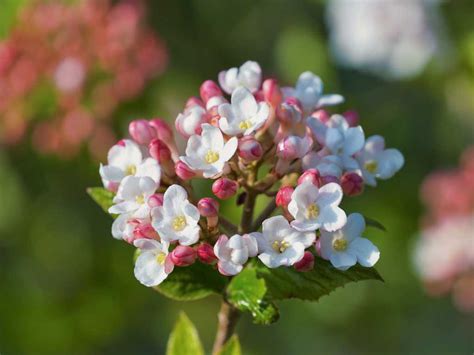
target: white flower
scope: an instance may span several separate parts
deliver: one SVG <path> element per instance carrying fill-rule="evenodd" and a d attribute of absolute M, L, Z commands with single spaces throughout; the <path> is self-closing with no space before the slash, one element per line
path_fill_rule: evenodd
<path fill-rule="evenodd" d="M 401 169 L 404 164 L 404 157 L 397 149 L 385 149 L 385 142 L 383 137 L 376 135 L 368 138 L 363 149 L 360 153 L 356 154 L 356 158 L 359 164 L 365 183 L 372 186 L 376 186 L 376 178 L 384 180 L 391 178 L 397 171 Z"/>
<path fill-rule="evenodd" d="M 303 157 L 302 162 L 303 170 L 313 169 L 317 169 L 321 176 L 332 176 L 340 178 L 343 172 L 343 167 L 342 158 L 338 156 L 334 155 L 325 155 L 323 151 L 318 152 L 312 151 Z M 358 164 L 356 164 L 354 168 L 358 168 Z"/>
<path fill-rule="evenodd" d="M 287 87 L 282 89 L 285 97 L 293 96 L 300 100 L 301 103 L 305 112 L 309 113 L 315 109 L 325 106 L 338 104 L 344 101 L 344 99 L 341 95 L 333 94 L 323 95 L 323 85 L 322 81 L 319 77 L 308 71 L 302 73 L 299 77 L 297 82 L 295 88 Z"/>
<path fill-rule="evenodd" d="M 226 71 L 221 71 L 218 76 L 218 80 L 221 87 L 226 93 L 231 94 L 237 87 L 242 86 L 248 89 L 253 93 L 257 91 L 260 87 L 261 83 L 261 69 L 258 63 L 253 61 L 247 61 L 239 68 L 233 67 Z"/>
<path fill-rule="evenodd" d="M 345 157 L 350 157 L 361 150 L 364 146 L 365 138 L 364 133 L 361 126 L 354 127 L 350 127 L 345 118 L 341 115 L 333 115 L 327 123 L 328 128 L 327 128 L 325 136 L 325 145 L 333 154 Z"/>
<path fill-rule="evenodd" d="M 206 110 L 202 107 L 198 105 L 194 105 L 178 115 L 175 122 L 175 126 L 179 133 L 186 137 L 190 137 L 192 135 L 201 133 L 201 126 L 206 120 Z"/>
<path fill-rule="evenodd" d="M 157 185 L 155 181 L 149 177 L 126 176 L 120 185 L 116 195 L 113 200 L 115 204 L 107 210 L 113 214 L 128 214 L 137 218 L 145 218 L 149 216 L 150 211 L 147 202 L 149 197 L 156 191 Z"/>
<path fill-rule="evenodd" d="M 333 266 L 340 270 L 347 270 L 357 262 L 364 267 L 372 267 L 379 260 L 380 253 L 377 247 L 369 240 L 361 237 L 362 234 L 365 229 L 365 221 L 362 215 L 357 213 L 353 213 L 348 216 L 346 225 L 338 231 L 330 232 L 323 230 L 321 232 L 321 255 L 324 259 L 329 260 Z"/>
<path fill-rule="evenodd" d="M 172 185 L 165 191 L 163 199 L 163 206 L 155 207 L 152 211 L 152 225 L 158 233 L 163 241 L 169 242 L 176 241 L 183 245 L 190 245 L 196 243 L 199 238 L 200 228 L 198 224 L 200 216 L 197 208 L 188 201 L 186 192 L 184 188 L 178 185 Z"/>
<path fill-rule="evenodd" d="M 257 255 L 258 249 L 256 238 L 257 240 L 261 234 L 257 232 L 243 235 L 234 235 L 230 238 L 224 235 L 220 236 L 214 247 L 214 253 L 218 259 L 218 268 L 220 273 L 227 276 L 236 275 L 242 270 L 243 266 L 247 261 L 249 257 L 253 257 Z"/>
<path fill-rule="evenodd" d="M 294 228 L 300 231 L 314 231 L 320 228 L 332 231 L 339 229 L 345 224 L 347 218 L 345 213 L 342 209 L 338 207 L 343 197 L 343 193 L 339 184 L 335 183 L 329 183 L 319 188 L 309 181 L 306 181 L 297 186 L 292 195 L 292 199 L 288 206 L 288 211 L 296 219 L 290 223 Z"/>
<path fill-rule="evenodd" d="M 154 180 L 158 185 L 160 182 L 161 170 L 159 164 L 155 159 L 149 158 L 143 159 L 143 156 L 139 146 L 134 142 L 130 140 L 122 140 L 111 148 L 108 153 L 108 165 L 100 165 L 100 173 L 105 187 L 109 188 L 111 184 L 118 186 L 123 179 L 127 176 L 135 176 L 142 177 L 147 176 Z"/>
<path fill-rule="evenodd" d="M 293 228 L 283 216 L 276 216 L 266 219 L 262 224 L 262 234 L 257 239 L 259 254 L 259 258 L 268 268 L 275 268 L 281 266 L 290 266 L 302 259 L 304 254 L 305 248 L 311 246 L 315 240 L 315 234 L 311 232 L 300 232 Z"/>
<path fill-rule="evenodd" d="M 265 122 L 268 118 L 270 113 L 269 105 L 265 102 L 258 103 L 250 91 L 243 87 L 239 87 L 232 92 L 231 100 L 231 104 L 227 103 L 223 103 L 217 108 L 220 116 L 219 125 L 221 129 L 225 134 L 233 136 L 241 134 L 247 135 L 251 134 L 263 126 Z"/>
<path fill-rule="evenodd" d="M 134 241 L 134 246 L 140 249 L 141 252 L 135 263 L 134 273 L 136 278 L 144 285 L 148 287 L 153 287 L 158 285 L 166 279 L 169 274 L 173 271 L 174 266 L 169 257 L 168 256 L 168 250 L 169 244 L 165 242 L 160 242 L 150 239 L 138 239 Z"/>
<path fill-rule="evenodd" d="M 193 170 L 202 172 L 204 178 L 214 178 L 222 174 L 227 161 L 231 159 L 237 149 L 238 141 L 236 137 L 233 137 L 224 144 L 224 138 L 220 129 L 209 124 L 202 124 L 202 136 L 194 135 L 189 138 L 186 149 L 186 156 L 181 156 L 180 159 Z"/>
<path fill-rule="evenodd" d="M 112 235 L 115 239 L 122 240 L 123 240 L 129 237 L 133 234 L 133 226 L 129 223 L 128 222 L 132 216 L 129 214 L 123 213 L 125 214 L 120 214 L 114 221 L 112 225 Z"/>

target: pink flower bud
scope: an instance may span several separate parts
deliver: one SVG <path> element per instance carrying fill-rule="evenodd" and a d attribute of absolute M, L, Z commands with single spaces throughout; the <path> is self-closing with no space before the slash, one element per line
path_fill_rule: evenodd
<path fill-rule="evenodd" d="M 149 121 L 150 126 L 153 127 L 156 133 L 156 137 L 164 142 L 168 144 L 173 140 L 173 132 L 171 128 L 167 122 L 162 119 L 158 118 L 156 118 Z"/>
<path fill-rule="evenodd" d="M 253 94 L 257 102 L 266 102 L 266 100 L 264 96 L 264 94 L 262 90 L 260 90 L 254 93 Z"/>
<path fill-rule="evenodd" d="M 183 162 L 182 161 L 178 161 L 175 165 L 175 171 L 177 176 L 183 180 L 187 180 L 191 179 L 196 176 L 196 173 Z"/>
<path fill-rule="evenodd" d="M 200 88 L 200 95 L 202 99 L 205 103 L 211 98 L 217 96 L 223 96 L 223 94 L 220 88 L 219 87 L 214 81 L 210 80 L 205 80 L 202 84 Z"/>
<path fill-rule="evenodd" d="M 287 136 L 280 141 L 277 146 L 277 156 L 283 159 L 288 160 L 292 160 L 297 158 L 301 158 L 311 149 L 312 145 L 312 139 L 308 136 L 303 137 L 295 136 Z"/>
<path fill-rule="evenodd" d="M 161 140 L 156 138 L 151 141 L 149 145 L 149 154 L 160 163 L 164 163 L 169 161 L 171 158 L 171 152 L 167 145 L 162 141 Z"/>
<path fill-rule="evenodd" d="M 263 149 L 260 143 L 254 137 L 249 135 L 250 136 L 245 136 L 240 139 L 238 145 L 238 155 L 243 159 L 247 161 L 254 161 L 259 159 L 263 154 Z"/>
<path fill-rule="evenodd" d="M 135 120 L 129 123 L 129 132 L 131 136 L 137 143 L 146 145 L 149 144 L 152 139 L 156 138 L 156 132 L 147 120 L 142 119 L 138 120 Z"/>
<path fill-rule="evenodd" d="M 348 110 L 342 114 L 346 120 L 350 127 L 355 127 L 359 125 L 359 114 L 354 110 Z"/>
<path fill-rule="evenodd" d="M 303 111 L 299 100 L 293 97 L 288 97 L 282 104 L 277 107 L 277 117 L 279 121 L 283 124 L 289 125 L 301 122 L 303 115 Z"/>
<path fill-rule="evenodd" d="M 128 223 L 135 225 L 134 229 L 133 230 L 133 240 L 129 240 L 129 242 L 134 242 L 132 241 L 136 239 L 155 239 L 159 238 L 157 233 L 150 223 L 146 222 L 143 222 L 139 220 L 133 220 Z"/>
<path fill-rule="evenodd" d="M 294 191 L 294 188 L 290 186 L 282 186 L 278 191 L 276 197 L 276 205 L 283 208 L 287 208 L 289 203 L 290 203 L 292 195 Z"/>
<path fill-rule="evenodd" d="M 274 79 L 268 79 L 263 82 L 262 87 L 263 97 L 264 95 L 265 100 L 269 103 L 274 107 L 278 107 L 282 100 L 282 94 L 277 81 Z"/>
<path fill-rule="evenodd" d="M 217 262 L 217 258 L 214 253 L 213 247 L 209 244 L 205 243 L 203 243 L 198 246 L 197 250 L 197 254 L 201 262 L 207 264 L 214 264 Z"/>
<path fill-rule="evenodd" d="M 170 253 L 170 258 L 174 265 L 179 266 L 187 266 L 192 265 L 195 261 L 197 256 L 196 252 L 192 247 L 188 246 L 179 245 Z"/>
<path fill-rule="evenodd" d="M 310 181 L 314 186 L 320 187 L 321 183 L 320 178 L 320 174 L 318 170 L 314 169 L 307 169 L 298 179 L 298 185 L 299 185 L 306 181 Z"/>
<path fill-rule="evenodd" d="M 199 200 L 197 205 L 200 215 L 204 217 L 213 217 L 217 216 L 219 209 L 219 204 L 215 199 L 208 197 Z"/>
<path fill-rule="evenodd" d="M 323 123 L 327 123 L 330 119 L 330 115 L 326 110 L 322 109 L 315 111 L 311 116 Z"/>
<path fill-rule="evenodd" d="M 334 182 L 339 184 L 339 179 L 335 176 L 329 175 L 325 175 L 327 176 L 321 176 L 320 180 L 321 182 L 321 186 L 325 185 L 329 183 Z"/>
<path fill-rule="evenodd" d="M 115 144 L 122 147 L 123 147 L 127 146 L 126 145 L 125 141 L 126 140 L 122 139 L 120 140 Z"/>
<path fill-rule="evenodd" d="M 358 174 L 353 172 L 349 172 L 344 174 L 341 178 L 341 186 L 345 195 L 351 196 L 355 196 L 361 194 L 364 188 L 364 181 L 362 177 Z"/>
<path fill-rule="evenodd" d="M 164 205 L 163 204 L 163 194 L 159 193 L 155 193 L 157 194 L 154 194 L 149 197 L 147 202 L 149 207 L 152 208 L 160 206 Z"/>
<path fill-rule="evenodd" d="M 218 179 L 214 182 L 212 186 L 212 190 L 216 197 L 220 199 L 227 199 L 231 197 L 236 193 L 239 186 L 237 182 L 224 177 Z"/>
<path fill-rule="evenodd" d="M 204 103 L 203 102 L 200 98 L 196 97 L 193 96 L 188 99 L 185 105 L 185 110 L 189 109 L 190 108 L 195 106 L 199 106 L 203 108 L 205 107 Z"/>
<path fill-rule="evenodd" d="M 305 251 L 303 258 L 298 262 L 293 265 L 295 269 L 299 272 L 306 272 L 311 271 L 314 267 L 314 260 L 315 262 L 314 256 L 311 252 L 307 251 Z"/>

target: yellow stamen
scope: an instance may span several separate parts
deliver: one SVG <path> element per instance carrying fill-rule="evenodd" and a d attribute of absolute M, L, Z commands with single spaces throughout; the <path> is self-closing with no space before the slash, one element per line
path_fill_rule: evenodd
<path fill-rule="evenodd" d="M 333 241 L 333 246 L 334 250 L 338 251 L 342 251 L 346 250 L 348 245 L 347 240 L 346 240 L 342 238 L 338 238 Z"/>
<path fill-rule="evenodd" d="M 246 130 L 250 128 L 251 126 L 252 128 L 252 122 L 251 124 L 250 120 L 244 120 L 246 121 L 242 121 L 239 125 L 239 128 L 242 130 Z"/>
<path fill-rule="evenodd" d="M 140 195 L 135 198 L 135 199 L 138 204 L 144 204 L 145 200 L 145 198 L 143 194 Z"/>
<path fill-rule="evenodd" d="M 367 171 L 372 174 L 376 173 L 377 169 L 378 169 L 378 165 L 377 161 L 373 160 L 368 160 L 370 161 L 365 162 L 364 166 Z"/>
<path fill-rule="evenodd" d="M 284 241 L 273 241 L 272 246 L 273 249 L 277 252 L 282 253 L 289 247 L 289 243 L 288 242 L 283 240 Z"/>
<path fill-rule="evenodd" d="M 307 216 L 307 218 L 312 219 L 314 219 L 318 217 L 320 212 L 319 206 L 316 204 L 312 204 L 310 205 L 309 205 L 306 212 Z"/>
<path fill-rule="evenodd" d="M 172 228 L 176 231 L 180 231 L 184 229 L 186 225 L 186 218 L 183 216 L 177 216 L 179 217 L 175 217 L 172 222 Z"/>
<path fill-rule="evenodd" d="M 218 153 L 214 151 L 210 150 L 206 153 L 205 160 L 208 164 L 210 164 L 214 163 L 219 160 L 219 153 Z"/>
<path fill-rule="evenodd" d="M 166 257 L 167 255 L 165 253 L 161 252 L 160 253 L 156 255 L 156 259 L 157 263 L 161 264 L 161 265 L 165 263 Z"/>
<path fill-rule="evenodd" d="M 128 167 L 125 170 L 125 174 L 128 175 L 134 175 L 136 174 L 136 170 L 137 170 L 135 165 L 131 164 L 133 165 L 126 166 Z"/>

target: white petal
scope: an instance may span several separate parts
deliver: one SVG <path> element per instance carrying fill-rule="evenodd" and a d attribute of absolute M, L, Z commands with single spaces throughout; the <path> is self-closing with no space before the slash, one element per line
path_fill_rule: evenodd
<path fill-rule="evenodd" d="M 291 226 L 298 231 L 303 232 L 310 232 L 315 231 L 321 227 L 321 223 L 320 223 L 316 220 L 295 220 L 291 222 Z"/>
<path fill-rule="evenodd" d="M 183 211 L 186 217 L 188 225 L 189 224 L 192 222 L 196 225 L 199 221 L 200 217 L 199 211 L 197 207 L 188 202 L 187 204 L 186 202 L 183 208 Z"/>
<path fill-rule="evenodd" d="M 219 160 L 223 162 L 226 162 L 232 158 L 236 151 L 238 146 L 238 139 L 235 137 L 233 137 L 227 141 L 224 146 L 221 152 L 220 153 Z"/>
<path fill-rule="evenodd" d="M 352 251 L 356 256 L 359 264 L 365 267 L 370 267 L 374 266 L 379 259 L 380 253 L 377 247 L 369 240 L 365 238 L 355 238 L 350 244 L 348 250 Z"/>
<path fill-rule="evenodd" d="M 245 248 L 241 249 L 234 249 L 231 253 L 231 259 L 232 263 L 239 265 L 242 265 L 246 263 L 248 259 L 248 250 Z"/>
<path fill-rule="evenodd" d="M 114 221 L 112 225 L 112 234 L 115 239 L 119 239 L 120 240 L 124 238 L 124 233 L 126 225 L 130 216 L 126 214 L 122 214 L 117 217 Z"/>
<path fill-rule="evenodd" d="M 258 246 L 257 239 L 262 238 L 262 233 L 256 232 L 252 232 L 254 233 L 250 233 L 243 236 L 246 246 L 248 250 L 249 257 L 253 257 L 257 255 L 258 253 Z"/>
<path fill-rule="evenodd" d="M 321 257 L 326 260 L 329 260 L 331 255 L 335 252 L 332 245 L 334 237 L 333 233 L 322 230 L 321 233 L 320 242 L 321 250 Z"/>
<path fill-rule="evenodd" d="M 194 244 L 199 240 L 199 236 L 200 228 L 197 224 L 193 226 L 188 226 L 181 232 L 177 235 L 177 239 L 181 245 L 186 245 L 186 246 Z"/>
<path fill-rule="evenodd" d="M 120 182 L 125 176 L 124 172 L 119 167 L 110 165 L 104 166 L 101 163 L 100 167 L 99 172 L 102 179 L 105 180 L 112 182 Z"/>
<path fill-rule="evenodd" d="M 339 205 L 342 200 L 343 196 L 343 192 L 341 186 L 336 183 L 329 183 L 319 188 L 319 194 L 317 198 L 318 205 L 321 207 L 329 205 Z"/>
<path fill-rule="evenodd" d="M 115 145 L 109 150 L 108 155 L 108 161 L 109 165 L 116 166 L 124 170 L 130 165 L 137 165 L 141 163 L 142 159 L 142 154 L 138 145 L 134 142 L 130 140 L 123 140 L 124 146 L 119 145 Z"/>
<path fill-rule="evenodd" d="M 227 276 L 231 276 L 240 273 L 243 268 L 243 266 L 242 265 L 238 265 L 228 261 L 226 261 L 222 260 L 218 262 L 218 268 L 220 273 Z"/>
<path fill-rule="evenodd" d="M 355 127 L 349 127 L 345 134 L 344 149 L 344 154 L 351 156 L 360 151 L 364 146 L 365 139 L 364 132 L 361 126 Z"/>
<path fill-rule="evenodd" d="M 133 212 L 137 210 L 140 206 L 138 203 L 130 201 L 125 201 L 119 203 L 112 206 L 108 209 L 108 212 L 112 214 L 124 214 Z"/>
<path fill-rule="evenodd" d="M 174 184 L 169 187 L 165 192 L 163 198 L 163 207 L 165 211 L 166 215 L 171 215 L 176 216 L 180 215 L 182 210 L 183 204 L 187 199 L 187 192 L 182 186 Z"/>
<path fill-rule="evenodd" d="M 401 169 L 404 164 L 404 158 L 402 154 L 398 150 L 394 149 L 386 149 L 379 157 L 378 164 L 379 162 L 378 170 L 376 176 L 381 179 L 388 179 L 392 177 L 395 173 Z"/>
<path fill-rule="evenodd" d="M 246 61 L 239 69 L 239 73 L 238 75 L 239 83 L 248 89 L 252 92 L 256 92 L 259 88 L 261 83 L 261 70 L 260 66 L 257 62 L 251 61 Z"/>
<path fill-rule="evenodd" d="M 206 147 L 211 148 L 214 150 L 219 151 L 224 145 L 224 139 L 222 133 L 219 128 L 216 127 L 206 123 L 202 125 L 202 142 Z"/>
<path fill-rule="evenodd" d="M 299 206 L 306 207 L 313 203 L 317 200 L 319 195 L 319 188 L 309 181 L 306 181 L 301 184 L 297 186 L 292 194 L 291 199 L 295 201 Z"/>
<path fill-rule="evenodd" d="M 247 119 L 253 117 L 257 113 L 258 107 L 256 100 L 249 90 L 243 87 L 239 87 L 233 91 L 231 99 L 232 106 L 235 113 L 237 117 Z"/>
<path fill-rule="evenodd" d="M 347 241 L 351 241 L 361 236 L 364 231 L 366 227 L 365 220 L 363 216 L 361 214 L 357 213 L 352 213 L 347 217 L 347 221 L 344 227 L 343 226 L 343 231 L 345 238 Z"/>
<path fill-rule="evenodd" d="M 328 94 L 320 97 L 317 104 L 318 107 L 329 106 L 336 105 L 341 103 L 344 102 L 344 97 L 338 94 Z"/>
<path fill-rule="evenodd" d="M 133 242 L 134 246 L 142 250 L 149 250 L 147 251 L 155 250 L 162 251 L 163 249 L 161 243 L 155 240 L 151 239 L 141 238 L 142 239 L 137 239 Z"/>
<path fill-rule="evenodd" d="M 274 216 L 269 218 L 264 221 L 263 220 L 262 227 L 263 234 L 269 241 L 268 236 L 274 236 L 278 235 L 283 231 L 287 230 L 290 228 L 289 223 L 283 216 L 279 215 L 278 216 Z"/>
<path fill-rule="evenodd" d="M 225 235 L 221 235 L 217 241 L 214 246 L 214 254 L 215 254 L 217 258 L 221 260 L 226 258 L 229 257 L 229 253 L 230 251 L 228 247 L 227 249 L 227 245 L 229 238 Z"/>
<path fill-rule="evenodd" d="M 294 232 L 291 237 L 285 239 L 289 241 L 290 241 L 291 245 L 293 243 L 300 243 L 304 245 L 304 247 L 308 247 L 314 244 L 316 236 L 314 232 Z"/>
<path fill-rule="evenodd" d="M 141 282 L 144 286 L 151 287 L 156 286 L 162 282 L 168 275 L 165 271 L 163 266 L 156 261 L 156 257 L 153 253 L 149 252 L 145 252 L 140 254 L 136 261 L 135 266 L 134 273 L 137 280 Z"/>
<path fill-rule="evenodd" d="M 342 148 L 344 141 L 344 136 L 340 130 L 335 128 L 328 128 L 326 132 L 325 141 L 325 143 L 328 149 L 330 149 L 333 153 L 338 154 L 340 149 Z"/>
<path fill-rule="evenodd" d="M 370 137 L 366 140 L 365 149 L 365 150 L 373 154 L 379 152 L 383 151 L 385 147 L 385 142 L 383 137 L 379 135 L 375 135 Z"/>
<path fill-rule="evenodd" d="M 146 158 L 142 163 L 137 166 L 136 167 L 136 172 L 135 176 L 140 177 L 148 177 L 154 180 L 157 185 L 160 183 L 161 171 L 161 169 L 158 163 L 155 159 L 151 158 Z"/>
<path fill-rule="evenodd" d="M 347 217 L 345 212 L 340 208 L 335 206 L 331 206 L 323 209 L 320 214 L 319 219 L 321 222 L 323 228 L 328 231 L 334 231 L 339 229 L 343 227 L 347 221 Z"/>
<path fill-rule="evenodd" d="M 357 260 L 357 258 L 353 255 L 346 252 L 335 252 L 331 254 L 329 259 L 332 265 L 336 268 L 340 270 L 344 271 L 348 269 L 352 266 L 356 264 Z"/>

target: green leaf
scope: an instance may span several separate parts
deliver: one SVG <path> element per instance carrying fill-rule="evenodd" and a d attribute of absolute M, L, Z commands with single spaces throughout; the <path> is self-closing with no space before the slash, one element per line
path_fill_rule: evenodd
<path fill-rule="evenodd" d="M 241 355 L 241 348 L 239 340 L 237 335 L 233 335 L 226 343 L 221 350 L 218 355 Z"/>
<path fill-rule="evenodd" d="M 204 355 L 204 351 L 197 332 L 195 327 L 193 324 L 185 314 L 181 313 L 169 338 L 167 345 L 166 355 L 187 355 L 191 354 L 196 355 Z"/>
<path fill-rule="evenodd" d="M 206 297 L 214 293 L 218 294 L 222 293 L 227 283 L 227 278 L 221 275 L 211 266 L 197 262 L 192 265 L 185 267 L 176 267 L 166 280 L 158 286 L 154 288 L 164 295 L 172 299 L 183 301 L 196 300 Z"/>
<path fill-rule="evenodd" d="M 94 201 L 108 214 L 108 210 L 113 204 L 114 193 L 104 188 L 100 187 L 92 187 L 94 188 L 89 188 L 88 187 L 87 192 Z"/>
<path fill-rule="evenodd" d="M 366 216 L 364 216 L 366 226 L 375 228 L 383 231 L 386 232 L 387 230 L 384 225 L 376 220 Z"/>
<path fill-rule="evenodd" d="M 249 312 L 252 314 L 254 322 L 258 324 L 270 324 L 278 320 L 279 316 L 279 311 L 275 304 L 268 299 L 267 295 L 268 289 L 265 281 L 257 275 L 257 269 L 250 263 L 244 270 L 232 279 L 227 289 L 227 300 L 235 306 L 239 311 Z"/>

